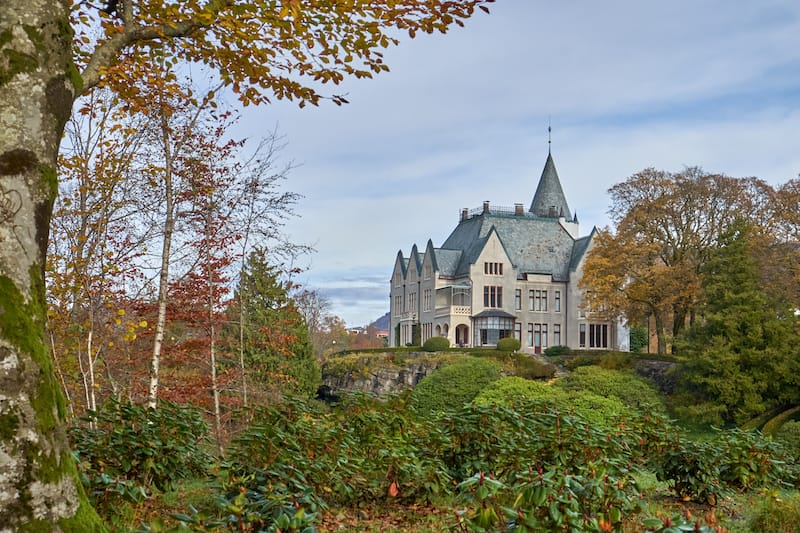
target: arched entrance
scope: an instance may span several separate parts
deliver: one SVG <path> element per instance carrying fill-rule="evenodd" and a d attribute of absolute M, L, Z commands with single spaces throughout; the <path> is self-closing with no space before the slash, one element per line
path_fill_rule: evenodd
<path fill-rule="evenodd" d="M 466 325 L 461 324 L 461 325 L 456 326 L 456 345 L 461 346 L 467 346 L 469 343 L 469 327 Z"/>

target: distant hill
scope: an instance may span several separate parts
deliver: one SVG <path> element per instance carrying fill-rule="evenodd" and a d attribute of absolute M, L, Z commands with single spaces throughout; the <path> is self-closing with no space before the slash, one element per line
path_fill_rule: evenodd
<path fill-rule="evenodd" d="M 388 311 L 386 314 L 372 322 L 370 325 L 375 327 L 377 330 L 381 330 L 388 331 L 390 324 L 390 314 Z"/>

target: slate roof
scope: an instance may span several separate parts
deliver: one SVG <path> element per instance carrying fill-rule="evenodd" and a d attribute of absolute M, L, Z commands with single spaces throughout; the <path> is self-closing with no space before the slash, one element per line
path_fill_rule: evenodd
<path fill-rule="evenodd" d="M 530 207 L 529 212 L 541 217 L 549 217 L 551 207 L 555 207 L 555 217 L 563 216 L 570 221 L 572 218 L 555 166 L 552 156 L 549 152 L 547 159 Z"/>
<path fill-rule="evenodd" d="M 482 214 L 460 222 L 436 253 L 442 275 L 457 277 L 467 275 L 471 264 L 476 262 L 485 244 L 490 231 L 494 228 L 513 265 L 520 273 L 547 274 L 552 276 L 555 280 L 568 281 L 576 240 L 561 226 L 558 219 L 530 216 L 519 216 L 495 214 L 490 213 Z M 454 271 L 445 271 L 439 258 L 446 254 L 453 258 L 453 251 L 461 251 L 460 259 Z"/>
<path fill-rule="evenodd" d="M 434 248 L 431 241 L 427 243 L 426 252 L 433 251 L 433 266 L 440 276 L 447 278 L 457 278 L 469 276 L 470 265 L 475 264 L 492 232 L 496 233 L 512 264 L 519 274 L 542 274 L 552 276 L 554 281 L 568 281 L 570 272 L 574 272 L 587 249 L 595 230 L 588 236 L 575 239 L 559 222 L 560 217 L 577 223 L 577 215 L 572 215 L 567 204 L 552 157 L 549 153 L 529 211 L 521 214 L 490 209 L 462 219 L 440 248 Z M 415 244 L 408 259 L 399 252 L 405 274 L 412 260 L 420 270 L 422 257 Z M 552 216 L 551 206 L 555 206 L 556 214 Z"/>

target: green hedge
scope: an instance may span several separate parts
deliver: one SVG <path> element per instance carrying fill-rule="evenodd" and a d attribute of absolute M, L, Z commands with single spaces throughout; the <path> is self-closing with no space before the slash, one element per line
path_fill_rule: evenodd
<path fill-rule="evenodd" d="M 422 414 L 432 414 L 460 409 L 464 405 L 472 401 L 485 386 L 500 378 L 500 365 L 496 362 L 484 359 L 468 358 L 463 361 L 446 366 L 424 378 L 413 390 L 410 397 L 410 405 L 418 412 Z"/>
<path fill-rule="evenodd" d="M 507 337 L 499 340 L 496 347 L 498 351 L 514 352 L 519 350 L 521 348 L 521 344 L 519 340 L 512 337 Z"/>
<path fill-rule="evenodd" d="M 450 340 L 444 337 L 438 336 L 436 337 L 432 337 L 426 340 L 423 346 L 423 350 L 427 352 L 434 352 L 448 350 L 450 346 Z"/>
<path fill-rule="evenodd" d="M 613 425 L 616 420 L 631 415 L 632 411 L 619 399 L 604 397 L 589 391 L 567 391 L 562 388 L 544 383 L 513 376 L 502 378 L 485 387 L 476 397 L 472 404 L 481 406 L 492 405 L 512 408 L 517 405 L 523 404 L 533 401 L 543 402 L 556 410 L 566 413 L 575 413 L 590 423 L 603 427 Z"/>
<path fill-rule="evenodd" d="M 626 371 L 613 370 L 592 366 L 578 367 L 570 374 L 557 381 L 555 385 L 567 391 L 587 391 L 600 396 L 619 399 L 626 405 L 648 410 L 655 409 L 663 413 L 665 409 L 663 399 L 654 386 L 646 379 Z"/>

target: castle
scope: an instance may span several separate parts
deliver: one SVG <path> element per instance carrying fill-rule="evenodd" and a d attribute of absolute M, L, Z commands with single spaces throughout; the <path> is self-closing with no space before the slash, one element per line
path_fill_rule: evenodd
<path fill-rule="evenodd" d="M 390 283 L 390 347 L 421 343 L 433 336 L 447 337 L 453 346 L 495 346 L 500 339 L 512 336 L 520 340 L 522 351 L 540 353 L 549 346 L 563 345 L 580 349 L 628 349 L 628 331 L 622 324 L 594 319 L 581 307 L 582 292 L 579 286 L 583 263 L 596 233 L 595 227 L 587 236 L 580 237 L 578 219 L 569 209 L 551 153 L 549 153 L 529 209 L 518 203 L 512 208 L 495 207 L 486 202 L 478 209 L 462 209 L 458 225 L 440 247 L 435 247 L 430 239 L 422 253 L 414 244 L 408 257 L 398 251 Z"/>

